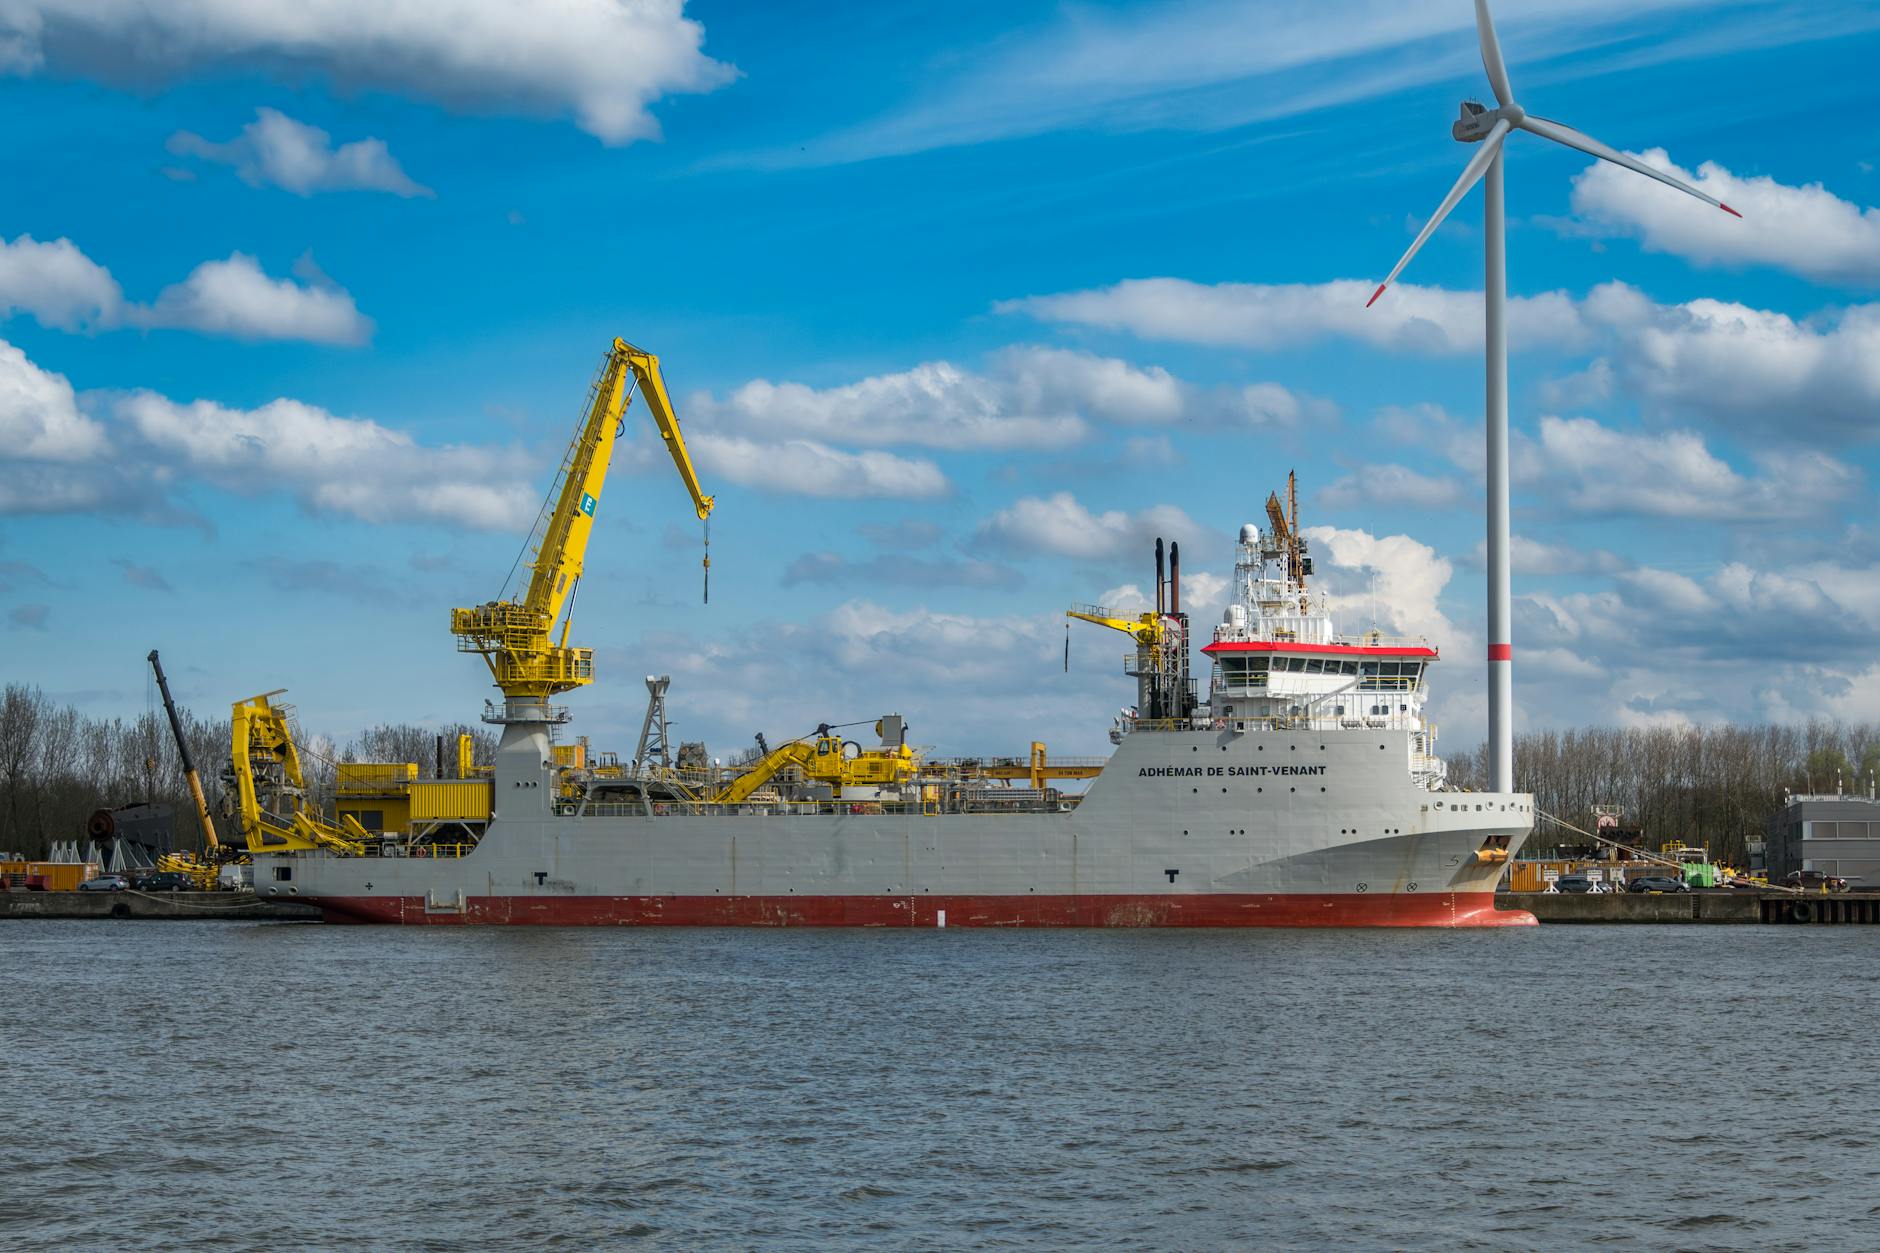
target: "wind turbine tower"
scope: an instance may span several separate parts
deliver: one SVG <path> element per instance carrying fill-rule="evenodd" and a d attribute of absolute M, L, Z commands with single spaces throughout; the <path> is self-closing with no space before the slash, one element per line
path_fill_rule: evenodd
<path fill-rule="evenodd" d="M 1743 216 L 1724 203 L 1571 127 L 1531 115 L 1515 99 L 1486 0 L 1474 0 L 1482 61 L 1498 107 L 1491 110 L 1477 101 L 1463 101 L 1451 135 L 1460 142 L 1481 145 L 1411 245 L 1367 303 L 1373 306 L 1460 200 L 1479 181 L 1485 181 L 1485 321 L 1488 641 L 1490 790 L 1499 793 L 1513 792 L 1511 595 L 1510 590 L 1505 241 L 1503 146 L 1511 131 L 1522 130 L 1662 182 L 1735 217 Z"/>

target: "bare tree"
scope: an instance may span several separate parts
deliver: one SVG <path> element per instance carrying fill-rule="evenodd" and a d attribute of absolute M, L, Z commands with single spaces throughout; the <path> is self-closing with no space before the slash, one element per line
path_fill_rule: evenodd
<path fill-rule="evenodd" d="M 30 768 L 34 762 L 37 738 L 49 704 L 40 688 L 10 683 L 0 695 L 0 787 L 4 787 L 4 832 L 0 840 L 7 847 L 32 854 L 43 851 L 43 832 L 27 832 L 22 820 L 23 803 L 33 786 Z"/>

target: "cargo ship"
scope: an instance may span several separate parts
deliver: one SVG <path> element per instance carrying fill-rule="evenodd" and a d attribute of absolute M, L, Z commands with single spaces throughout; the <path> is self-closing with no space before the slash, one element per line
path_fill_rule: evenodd
<path fill-rule="evenodd" d="M 505 700 L 484 715 L 502 731 L 491 763 L 463 762 L 455 779 L 418 780 L 414 764 L 387 781 L 354 766 L 355 795 L 379 794 L 328 819 L 310 806 L 287 709 L 265 695 L 237 704 L 230 785 L 262 895 L 314 903 L 329 922 L 431 924 L 890 926 L 1472 926 L 1532 924 L 1532 915 L 1495 909 L 1494 886 L 1534 823 L 1532 797 L 1452 789 L 1424 710 L 1438 649 L 1427 639 L 1337 634 L 1299 525 L 1295 486 L 1268 498 L 1266 523 L 1240 529 L 1231 596 L 1201 655 L 1208 667 L 1204 689 L 1190 669 L 1195 640 L 1180 600 L 1179 548 L 1157 542 L 1154 602 L 1146 607 L 1073 607 L 1069 616 L 1127 634 L 1136 702 L 1115 716 L 1107 760 L 1054 761 L 1040 743 L 1018 758 L 938 758 L 913 745 L 898 714 L 876 719 L 866 745 L 830 727 L 774 747 L 760 737 L 748 761 L 715 767 L 696 745 L 667 751 L 664 680 L 648 678 L 649 706 L 638 749 L 625 763 L 561 741 L 568 712 L 547 699 L 592 679 L 591 651 L 555 642 L 553 627 L 570 599 L 620 416 L 638 382 L 703 518 L 709 517 L 652 357 L 617 340 L 542 516 L 528 593 L 452 612 L 460 647 L 483 655 Z"/>

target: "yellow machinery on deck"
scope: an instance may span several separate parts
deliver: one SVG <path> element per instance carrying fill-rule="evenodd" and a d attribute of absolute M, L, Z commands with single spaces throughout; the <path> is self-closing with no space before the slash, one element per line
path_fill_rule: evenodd
<path fill-rule="evenodd" d="M 568 646 L 574 600 L 601 493 L 631 394 L 629 379 L 636 383 L 689 492 L 698 518 L 708 524 L 715 501 L 702 492 L 654 355 L 615 338 L 592 387 L 586 416 L 570 445 L 538 527 L 530 583 L 520 601 L 502 599 L 452 611 L 451 626 L 460 650 L 481 653 L 514 713 L 543 710 L 549 697 L 593 682 L 592 648 Z M 709 595 L 709 531 L 704 565 Z M 563 619 L 558 639 L 554 632 L 556 620 Z"/>
<path fill-rule="evenodd" d="M 966 779 L 986 779 L 1007 782 L 1023 781 L 1032 789 L 1043 789 L 1051 781 L 1094 779 L 1103 772 L 1106 758 L 1077 758 L 1050 762 L 1045 742 L 1033 741 L 1028 758 L 959 759 L 952 764 L 956 775 Z"/>
<path fill-rule="evenodd" d="M 342 815 L 337 823 L 327 819 L 308 801 L 306 780 L 292 735 L 287 706 L 273 704 L 271 698 L 280 694 L 278 690 L 235 703 L 232 709 L 232 755 L 228 781 L 240 830 L 250 852 L 325 851 L 348 855 L 364 855 L 369 834 L 350 814 Z"/>
<path fill-rule="evenodd" d="M 898 786 L 911 782 L 919 775 L 920 761 L 914 750 L 905 743 L 866 749 L 833 733 L 825 724 L 811 737 L 795 740 L 765 752 L 721 790 L 707 798 L 712 804 L 742 804 L 786 767 L 797 767 L 810 782 L 830 785 L 834 799 L 841 799 L 844 788 Z"/>

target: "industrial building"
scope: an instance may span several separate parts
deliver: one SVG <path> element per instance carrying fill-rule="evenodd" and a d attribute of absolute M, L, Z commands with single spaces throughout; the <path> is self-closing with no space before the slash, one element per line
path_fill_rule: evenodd
<path fill-rule="evenodd" d="M 1791 794 L 1784 808 L 1771 819 L 1766 851 L 1769 879 L 1776 884 L 1791 872 L 1811 870 L 1848 880 L 1854 888 L 1880 888 L 1880 802 L 1872 797 L 1842 794 L 1813 795 Z"/>

